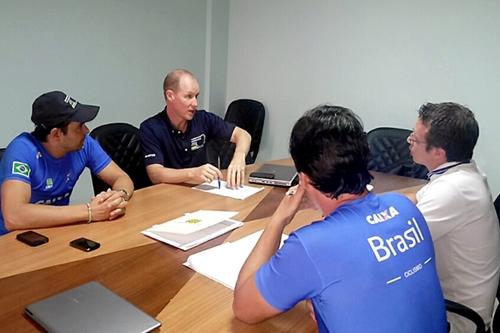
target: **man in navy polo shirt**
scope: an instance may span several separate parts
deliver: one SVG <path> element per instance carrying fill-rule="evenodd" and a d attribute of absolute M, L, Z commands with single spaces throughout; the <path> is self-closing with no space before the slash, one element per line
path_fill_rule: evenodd
<path fill-rule="evenodd" d="M 203 110 L 197 110 L 198 103 L 199 87 L 198 81 L 192 73 L 183 69 L 178 69 L 169 73 L 164 80 L 163 86 L 166 108 L 140 125 L 140 138 L 149 177 L 154 184 L 161 183 L 180 183 L 184 182 L 197 184 L 205 182 L 209 182 L 222 177 L 220 170 L 207 162 L 206 147 L 207 142 L 214 138 L 220 138 L 228 140 L 237 145 L 227 173 L 227 185 L 232 188 L 238 187 L 243 184 L 245 173 L 245 158 L 250 146 L 251 138 L 246 131 L 232 124 L 226 122 L 218 116 Z"/>

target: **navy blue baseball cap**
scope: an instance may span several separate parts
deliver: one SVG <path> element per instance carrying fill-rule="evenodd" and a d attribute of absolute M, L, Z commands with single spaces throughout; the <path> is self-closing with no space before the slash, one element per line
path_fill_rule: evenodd
<path fill-rule="evenodd" d="M 95 118 L 99 110 L 99 106 L 89 105 L 80 103 L 68 95 L 60 91 L 51 91 L 40 96 L 33 102 L 31 119 L 34 124 L 49 129 L 68 121 L 73 121 L 82 123 L 91 121 Z"/>

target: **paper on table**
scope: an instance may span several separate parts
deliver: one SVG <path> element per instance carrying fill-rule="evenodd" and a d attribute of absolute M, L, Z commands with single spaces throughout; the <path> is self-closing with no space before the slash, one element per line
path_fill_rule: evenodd
<path fill-rule="evenodd" d="M 227 242 L 220 245 L 192 255 L 188 257 L 187 261 L 184 265 L 213 280 L 229 288 L 234 290 L 237 278 L 242 266 L 257 242 L 262 233 L 262 229 L 250 235 L 233 242 Z M 288 236 L 283 234 L 281 240 L 281 246 Z"/>
<path fill-rule="evenodd" d="M 148 229 L 141 232 L 145 235 L 152 238 L 184 250 L 188 250 L 207 241 L 219 236 L 243 225 L 242 222 L 229 219 L 228 220 L 224 220 L 198 231 L 185 234 L 175 233 Z"/>
<path fill-rule="evenodd" d="M 225 211 L 200 210 L 192 213 L 187 213 L 183 216 L 152 227 L 142 231 L 141 233 L 147 236 L 179 248 L 183 250 L 187 250 L 230 231 L 243 225 L 242 222 L 230 219 L 239 212 Z"/>
<path fill-rule="evenodd" d="M 218 223 L 221 221 L 229 219 L 236 215 L 239 212 L 229 211 L 201 210 L 191 213 L 186 213 L 184 216 L 153 226 L 150 231 L 160 231 L 181 234 L 186 234 L 198 231 Z"/>
<path fill-rule="evenodd" d="M 244 185 L 243 187 L 235 189 L 228 188 L 226 181 L 220 181 L 221 187 L 220 185 L 220 189 L 218 185 L 218 180 L 215 180 L 209 183 L 204 183 L 197 186 L 193 187 L 195 189 L 214 194 L 233 198 L 243 200 L 256 193 L 264 189 L 263 187 L 257 188 L 258 187 L 248 186 Z"/>

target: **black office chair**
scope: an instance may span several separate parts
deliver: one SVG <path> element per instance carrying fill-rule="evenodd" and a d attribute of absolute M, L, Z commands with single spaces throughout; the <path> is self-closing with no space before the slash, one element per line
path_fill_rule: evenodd
<path fill-rule="evenodd" d="M 230 103 L 224 118 L 225 121 L 232 123 L 245 130 L 251 135 L 252 139 L 249 151 L 246 157 L 246 164 L 254 164 L 259 150 L 262 134 L 265 117 L 265 109 L 262 103 L 258 101 L 250 99 L 239 99 Z M 207 156 L 210 163 L 217 165 L 218 156 L 220 159 L 221 168 L 224 169 L 228 167 L 232 159 L 235 148 L 235 145 L 228 141 L 220 140 L 212 140 L 207 147 Z"/>
<path fill-rule="evenodd" d="M 97 127 L 91 131 L 90 135 L 98 141 L 101 146 L 108 154 L 114 162 L 128 174 L 134 183 L 134 189 L 138 189 L 152 185 L 146 172 L 145 166 L 138 136 L 138 129 L 130 124 L 124 123 L 112 123 Z M 110 187 L 96 176 L 96 175 L 92 175 L 92 181 L 95 195 Z"/>
<path fill-rule="evenodd" d="M 494 206 L 496 211 L 497 216 L 500 222 L 500 193 L 495 200 L 494 202 Z"/>
<path fill-rule="evenodd" d="M 380 127 L 371 130 L 367 134 L 367 138 L 370 150 L 370 157 L 368 167 L 370 170 L 410 177 L 414 178 L 427 179 L 428 170 L 424 166 L 414 163 L 412 159 L 407 141 L 408 136 L 411 134 L 411 130 L 387 127 Z"/>
<path fill-rule="evenodd" d="M 464 305 L 445 299 L 446 310 L 459 315 L 468 319 L 473 322 L 476 326 L 476 333 L 485 333 L 486 331 L 485 325 L 480 315 L 472 309 Z"/>
<path fill-rule="evenodd" d="M 492 321 L 492 324 L 493 332 L 500 332 L 500 312 L 498 308 L 497 307 L 497 311 L 494 314 Z M 500 193 L 496 198 L 494 202 L 494 206 L 496 211 L 497 216 L 500 222 Z M 500 288 L 497 289 L 496 299 L 500 302 Z"/>

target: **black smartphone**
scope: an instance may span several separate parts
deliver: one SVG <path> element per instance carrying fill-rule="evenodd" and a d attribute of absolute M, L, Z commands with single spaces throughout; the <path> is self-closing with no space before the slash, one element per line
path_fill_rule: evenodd
<path fill-rule="evenodd" d="M 17 234 L 16 239 L 28 245 L 33 247 L 41 245 L 48 242 L 49 241 L 48 237 L 45 236 L 33 231 L 28 231 Z"/>
<path fill-rule="evenodd" d="M 270 179 L 274 179 L 275 175 L 273 173 L 263 172 L 253 172 L 248 176 L 256 178 Z"/>
<path fill-rule="evenodd" d="M 79 249 L 83 251 L 88 252 L 98 249 L 101 245 L 99 243 L 89 239 L 83 237 L 71 241 L 69 244 L 73 247 Z"/>

